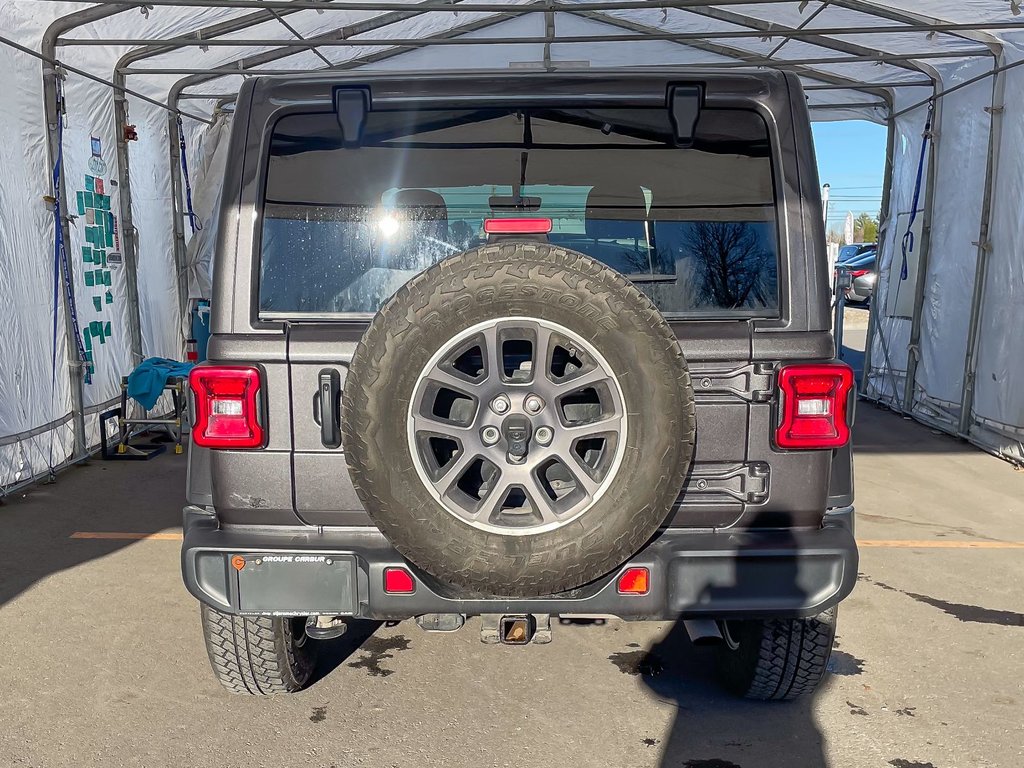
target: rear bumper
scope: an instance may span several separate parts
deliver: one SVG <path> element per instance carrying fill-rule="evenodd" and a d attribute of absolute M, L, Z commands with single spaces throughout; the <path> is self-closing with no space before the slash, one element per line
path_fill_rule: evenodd
<path fill-rule="evenodd" d="M 501 614 L 609 615 L 632 619 L 804 617 L 814 615 L 836 604 L 852 591 L 857 578 L 858 554 L 853 533 L 853 507 L 829 511 L 820 530 L 708 531 L 666 530 L 615 572 L 571 594 L 545 598 L 467 598 L 454 595 L 409 564 L 375 528 L 330 529 L 271 527 L 220 528 L 215 517 L 194 506 L 184 511 L 183 576 L 187 588 L 197 599 L 222 611 L 236 614 L 281 615 L 333 614 L 380 620 L 408 618 L 428 613 Z M 619 595 L 615 577 L 628 566 L 646 566 L 650 571 L 650 591 L 644 595 Z M 407 567 L 417 578 L 413 594 L 385 594 L 382 580 L 385 567 Z M 261 555 L 278 555 L 261 575 L 242 577 L 231 561 L 237 555 L 262 564 Z M 324 561 L 334 569 L 326 575 Z M 311 568 L 308 561 L 318 561 L 322 564 Z"/>

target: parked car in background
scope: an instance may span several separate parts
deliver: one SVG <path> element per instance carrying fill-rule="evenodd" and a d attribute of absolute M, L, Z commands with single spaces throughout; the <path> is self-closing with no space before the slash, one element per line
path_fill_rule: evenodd
<path fill-rule="evenodd" d="M 841 270 L 849 273 L 851 280 L 849 287 L 845 289 L 846 301 L 860 303 L 868 303 L 873 293 L 877 278 L 876 262 L 877 258 L 877 243 L 863 244 L 844 245 L 840 250 L 839 257 L 836 264 L 836 274 Z"/>

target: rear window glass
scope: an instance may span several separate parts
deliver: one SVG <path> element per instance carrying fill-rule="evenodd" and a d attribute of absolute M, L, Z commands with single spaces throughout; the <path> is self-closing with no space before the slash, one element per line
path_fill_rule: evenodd
<path fill-rule="evenodd" d="M 408 279 L 444 258 L 488 242 L 483 221 L 501 217 L 544 217 L 553 223 L 549 241 L 586 254 L 627 276 L 666 314 L 775 315 L 778 309 L 778 245 L 770 147 L 765 122 L 753 111 L 704 109 L 692 148 L 676 148 L 666 109 L 546 109 L 370 112 L 359 148 L 346 148 L 334 113 L 290 115 L 277 121 L 272 135 L 262 220 L 259 305 L 262 315 L 372 313 Z"/>

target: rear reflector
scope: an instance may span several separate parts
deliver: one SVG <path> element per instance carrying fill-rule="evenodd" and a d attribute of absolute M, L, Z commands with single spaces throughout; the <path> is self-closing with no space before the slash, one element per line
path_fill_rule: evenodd
<path fill-rule="evenodd" d="M 645 567 L 629 567 L 619 576 L 617 584 L 617 589 L 620 594 L 624 594 L 643 595 L 648 593 L 650 584 L 649 570 Z"/>
<path fill-rule="evenodd" d="M 200 366 L 192 369 L 189 379 L 190 386 L 194 396 L 196 421 L 192 431 L 193 441 L 200 447 L 227 449 L 249 449 L 262 447 L 264 440 L 264 431 L 259 422 L 258 400 L 261 384 L 259 370 L 251 367 L 234 367 Z"/>
<path fill-rule="evenodd" d="M 415 581 L 412 575 L 408 571 L 403 568 L 397 567 L 392 567 L 384 569 L 384 592 L 390 594 L 412 594 L 415 590 Z"/>
<path fill-rule="evenodd" d="M 549 234 L 552 229 L 552 220 L 547 218 L 493 218 L 484 220 L 484 231 L 488 234 Z"/>
<path fill-rule="evenodd" d="M 851 368 L 843 364 L 789 365 L 779 371 L 779 386 L 781 397 L 781 422 L 776 432 L 777 447 L 790 450 L 825 449 L 837 448 L 847 444 L 850 435 L 847 407 L 849 396 L 853 386 L 853 373 Z"/>

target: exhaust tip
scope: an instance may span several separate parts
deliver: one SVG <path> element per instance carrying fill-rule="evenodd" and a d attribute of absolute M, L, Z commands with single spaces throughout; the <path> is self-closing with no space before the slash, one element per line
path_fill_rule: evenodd
<path fill-rule="evenodd" d="M 710 646 L 720 644 L 723 640 L 723 636 L 717 622 L 710 619 L 698 619 L 696 620 L 684 620 L 683 623 L 691 642 L 695 646 Z"/>

